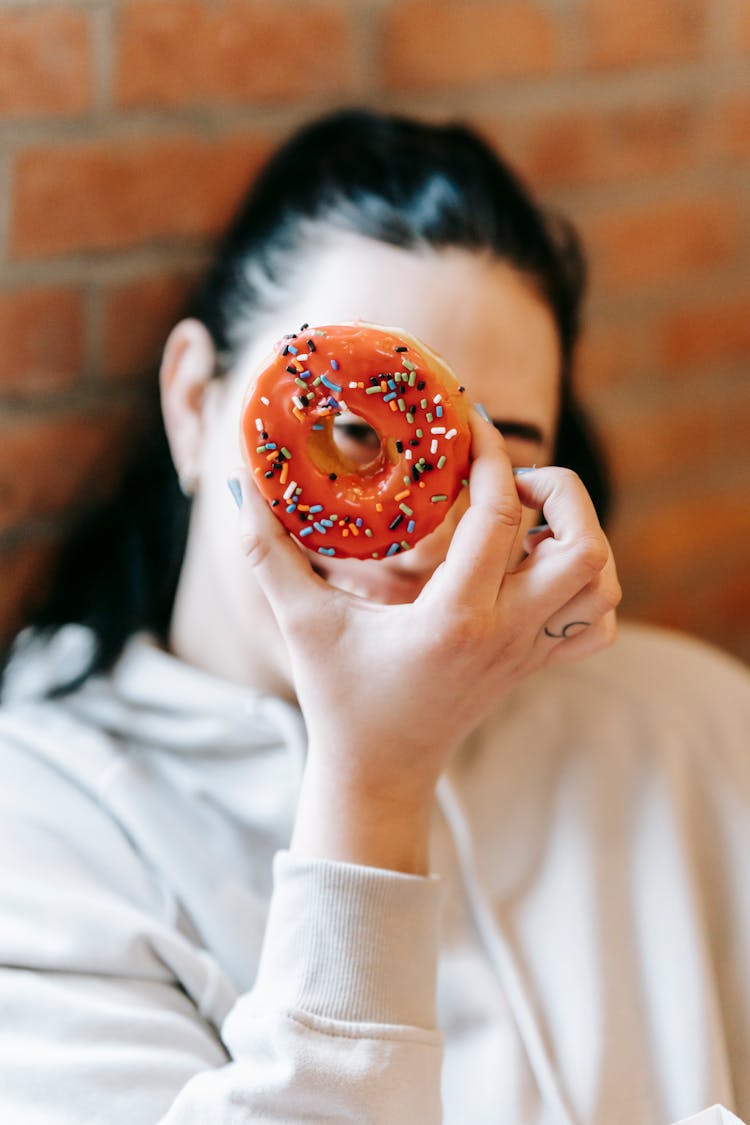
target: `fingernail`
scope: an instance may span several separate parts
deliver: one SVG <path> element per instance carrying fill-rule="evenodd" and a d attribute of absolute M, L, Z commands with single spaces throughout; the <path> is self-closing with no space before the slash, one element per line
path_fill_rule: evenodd
<path fill-rule="evenodd" d="M 239 480 L 235 477 L 231 477 L 227 479 L 228 487 L 234 499 L 238 509 L 242 508 L 243 499 L 241 486 Z"/>
<path fill-rule="evenodd" d="M 549 531 L 549 524 L 544 523 L 532 527 L 525 533 L 528 535 L 534 535 L 541 534 L 545 532 Z"/>
<path fill-rule="evenodd" d="M 535 471 L 537 467 L 535 466 L 528 467 L 517 467 L 512 469 L 514 476 L 519 476 Z"/>
<path fill-rule="evenodd" d="M 492 420 L 486 410 L 481 403 L 476 402 L 474 405 L 476 410 L 485 421 L 492 424 Z"/>

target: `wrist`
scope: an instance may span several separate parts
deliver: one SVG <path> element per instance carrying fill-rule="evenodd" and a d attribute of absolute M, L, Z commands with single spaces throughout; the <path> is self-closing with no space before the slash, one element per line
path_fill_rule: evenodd
<path fill-rule="evenodd" d="M 341 760 L 331 762 L 310 747 L 301 789 L 290 852 L 301 857 L 333 860 L 421 875 L 429 872 L 429 836 L 434 797 L 434 782 L 404 785 L 401 779 L 385 779 L 374 776 L 360 776 L 342 766 Z"/>

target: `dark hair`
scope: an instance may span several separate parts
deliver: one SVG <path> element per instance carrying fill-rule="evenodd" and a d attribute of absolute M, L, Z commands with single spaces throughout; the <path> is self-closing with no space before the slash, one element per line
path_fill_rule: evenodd
<path fill-rule="evenodd" d="M 576 470 L 587 485 L 602 520 L 607 514 L 609 492 L 600 452 L 574 396 L 571 377 L 585 278 L 584 260 L 577 235 L 567 220 L 546 214 L 515 175 L 477 134 L 460 124 L 437 125 L 366 110 L 344 110 L 304 126 L 279 148 L 255 181 L 218 246 L 215 257 L 185 314 L 198 317 L 210 331 L 223 367 L 228 366 L 260 314 L 276 302 L 290 273 L 304 261 L 304 246 L 327 228 L 343 229 L 406 249 L 457 247 L 492 253 L 525 274 L 552 310 L 559 334 L 561 359 L 561 413 L 555 460 Z M 99 643 L 90 668 L 60 690 L 68 690 L 94 672 L 111 668 L 129 635 L 144 628 L 166 638 L 187 534 L 190 504 L 180 492 L 160 421 L 113 502 L 88 518 L 70 544 L 47 602 L 33 622 L 47 632 L 69 621 L 90 625 Z"/>

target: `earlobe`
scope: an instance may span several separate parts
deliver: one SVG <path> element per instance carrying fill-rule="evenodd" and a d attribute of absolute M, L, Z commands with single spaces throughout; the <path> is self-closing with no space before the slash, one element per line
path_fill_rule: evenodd
<path fill-rule="evenodd" d="M 215 370 L 216 354 L 212 338 L 203 324 L 199 320 L 190 319 L 179 322 L 172 331 L 166 343 L 160 370 L 160 390 L 163 418 L 172 457 L 184 491 L 192 492 L 198 480 L 203 429 L 203 408 L 206 388 Z"/>

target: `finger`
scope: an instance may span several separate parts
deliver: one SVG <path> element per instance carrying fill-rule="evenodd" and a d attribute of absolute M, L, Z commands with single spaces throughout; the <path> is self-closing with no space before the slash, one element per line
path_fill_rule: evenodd
<path fill-rule="evenodd" d="M 312 569 L 305 554 L 295 543 L 274 515 L 256 486 L 248 470 L 244 467 L 236 469 L 233 476 L 240 488 L 242 500 L 239 517 L 241 547 L 253 569 L 254 575 L 280 623 L 294 619 L 301 614 L 309 614 L 312 597 L 323 592 L 330 593 L 330 587 Z"/>
<path fill-rule="evenodd" d="M 463 600 L 469 596 L 473 605 L 494 605 L 517 538 L 522 512 L 511 464 L 503 439 L 492 424 L 487 422 L 474 410 L 470 410 L 473 459 L 469 478 L 470 504 L 458 524 L 439 574 L 433 576 L 442 596 Z"/>
<path fill-rule="evenodd" d="M 613 558 L 610 551 L 610 556 L 601 574 L 563 607 L 545 622 L 541 631 L 540 643 L 550 639 L 568 640 L 607 615 L 619 605 L 623 593 L 618 580 Z"/>
<path fill-rule="evenodd" d="M 552 646 L 545 661 L 546 665 L 556 665 L 576 661 L 602 650 L 612 644 L 616 637 L 617 627 L 617 619 L 615 610 L 611 610 L 587 629 L 574 636 L 556 643 L 548 641 Z"/>
<path fill-rule="evenodd" d="M 531 598 L 547 620 L 592 582 L 597 580 L 608 565 L 614 566 L 608 541 L 601 528 L 592 502 L 576 473 L 557 467 L 545 467 L 526 472 L 516 478 L 520 497 L 526 506 L 541 507 L 551 532 L 515 570 L 513 578 L 518 579 L 524 596 Z"/>

